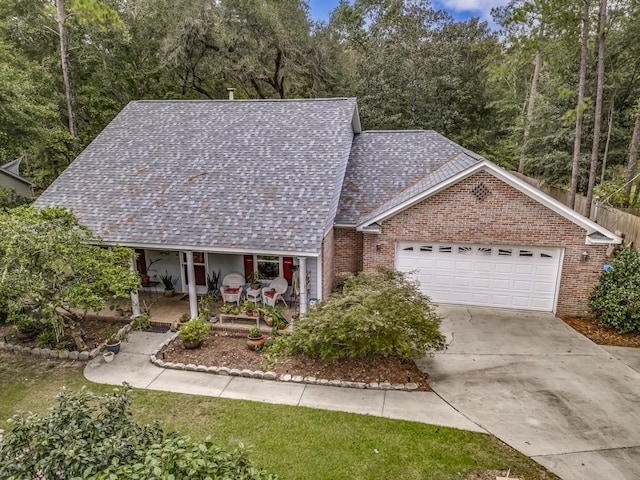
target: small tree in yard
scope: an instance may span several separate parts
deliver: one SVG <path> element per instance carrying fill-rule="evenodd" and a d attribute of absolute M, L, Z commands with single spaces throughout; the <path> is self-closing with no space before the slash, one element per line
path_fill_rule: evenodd
<path fill-rule="evenodd" d="M 417 289 L 417 282 L 409 282 L 402 273 L 388 269 L 380 269 L 374 273 L 364 273 L 346 278 L 342 293 L 338 293 L 319 303 L 304 315 L 286 341 L 291 350 L 327 360 L 334 360 L 345 357 L 390 356 L 395 355 L 405 359 L 422 357 L 428 350 L 442 350 L 445 346 L 445 337 L 439 332 L 439 320 L 428 298 Z"/>
<path fill-rule="evenodd" d="M 98 311 L 105 307 L 107 299 L 111 297 L 125 297 L 140 284 L 136 273 L 131 271 L 132 250 L 117 246 L 109 249 L 99 247 L 100 240 L 78 222 L 72 213 L 62 208 L 37 208 L 23 206 L 0 213 L 0 297 L 9 322 L 25 314 L 33 316 L 43 324 L 51 327 L 59 339 L 63 334 L 65 327 L 69 327 L 78 349 L 83 350 L 85 346 L 78 331 L 79 323 L 87 311 Z"/>
<path fill-rule="evenodd" d="M 601 274 L 599 284 L 593 291 L 590 297 L 590 307 L 595 314 L 601 324 L 615 328 L 619 333 L 640 332 L 640 253 L 624 245 L 616 254 L 611 264 L 611 268 Z"/>
<path fill-rule="evenodd" d="M 203 442 L 193 441 L 190 437 L 173 432 L 165 433 L 156 422 L 150 426 L 140 426 L 134 421 L 130 412 L 131 388 L 126 385 L 102 396 L 84 391 L 73 393 L 63 390 L 46 417 L 31 413 L 21 416 L 16 415 L 9 421 L 12 427 L 0 444 L 0 478 L 17 480 L 38 479 L 86 479 L 99 480 L 122 479 L 204 479 L 208 478 L 258 480 L 276 478 L 256 469 L 248 457 L 248 453 L 242 446 L 229 453 L 212 444 L 208 439 Z"/>

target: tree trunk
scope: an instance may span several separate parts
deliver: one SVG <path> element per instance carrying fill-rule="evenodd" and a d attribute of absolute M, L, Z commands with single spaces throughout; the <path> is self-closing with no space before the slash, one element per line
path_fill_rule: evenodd
<path fill-rule="evenodd" d="M 75 97 L 70 72 L 70 67 L 66 29 L 65 22 L 66 17 L 64 0 L 56 0 L 57 12 L 56 20 L 58 24 L 60 43 L 60 48 L 61 62 L 65 92 L 67 106 L 69 131 L 74 140 L 77 136 L 75 113 Z"/>
<path fill-rule="evenodd" d="M 578 184 L 579 174 L 580 151 L 581 147 L 582 136 L 584 101 L 587 57 L 588 51 L 589 15 L 590 0 L 584 0 L 584 6 L 582 24 L 580 70 L 579 75 L 578 96 L 576 112 L 576 121 L 571 181 L 569 197 L 569 207 L 574 208 Z"/>
<path fill-rule="evenodd" d="M 524 127 L 522 147 L 521 148 L 518 172 L 524 174 L 526 159 L 526 150 L 530 133 L 530 129 L 533 118 L 538 82 L 542 63 L 540 51 L 538 48 L 535 55 L 534 66 L 534 70 L 531 82 L 529 97 Z"/>
<path fill-rule="evenodd" d="M 631 194 L 631 190 L 633 181 L 636 174 L 636 165 L 640 140 L 640 100 L 637 105 L 637 109 L 635 122 L 629 154 L 627 170 L 627 181 L 625 185 L 625 194 L 628 200 L 628 204 L 631 205 L 638 196 L 637 188 L 632 199 Z"/>
<path fill-rule="evenodd" d="M 605 179 L 606 168 L 608 157 L 612 129 L 614 108 L 615 90 L 614 90 L 609 111 L 608 120 L 608 128 L 607 137 L 605 145 L 605 150 L 603 156 L 602 169 L 600 183 L 601 187 L 604 183 Z"/>
<path fill-rule="evenodd" d="M 591 204 L 593 196 L 593 192 L 596 180 L 598 164 L 600 139 L 602 120 L 602 111 L 604 80 L 604 70 L 605 28 L 607 12 L 607 0 L 600 0 L 598 23 L 598 52 L 597 83 L 595 112 L 593 138 L 588 186 L 586 198 L 585 216 L 589 219 L 591 211 Z"/>

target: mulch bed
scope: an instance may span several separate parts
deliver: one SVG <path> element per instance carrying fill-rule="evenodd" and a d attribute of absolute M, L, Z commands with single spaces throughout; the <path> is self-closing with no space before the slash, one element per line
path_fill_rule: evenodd
<path fill-rule="evenodd" d="M 562 318 L 567 324 L 597 344 L 601 345 L 631 347 L 640 348 L 640 334 L 636 333 L 619 334 L 613 328 L 601 325 L 594 320 L 567 316 Z"/>
<path fill-rule="evenodd" d="M 292 375 L 309 376 L 327 379 L 369 383 L 376 382 L 403 383 L 415 383 L 419 386 L 418 390 L 429 391 L 426 374 L 418 369 L 414 362 L 400 359 L 396 357 L 357 359 L 344 359 L 333 362 L 326 362 L 303 355 L 293 355 L 277 359 L 276 364 L 268 369 L 279 375 L 288 373 Z M 256 370 L 267 369 L 268 361 L 265 355 L 266 349 L 260 352 L 250 351 L 246 344 L 246 337 L 231 333 L 216 331 L 210 331 L 201 348 L 190 350 L 185 350 L 179 337 L 163 349 L 159 357 L 168 362 Z"/>
<path fill-rule="evenodd" d="M 115 333 L 126 324 L 130 322 L 127 318 L 120 321 L 98 317 L 88 317 L 81 322 L 81 328 L 83 332 L 83 339 L 89 348 L 95 348 L 110 336 Z M 0 326 L 0 340 L 6 338 L 9 343 L 14 343 L 26 346 L 31 348 L 40 347 L 37 337 L 29 340 L 21 341 L 16 339 L 14 334 L 15 330 L 13 324 L 4 324 Z M 64 347 L 70 350 L 75 350 L 75 344 L 71 338 L 63 338 L 60 347 Z"/>

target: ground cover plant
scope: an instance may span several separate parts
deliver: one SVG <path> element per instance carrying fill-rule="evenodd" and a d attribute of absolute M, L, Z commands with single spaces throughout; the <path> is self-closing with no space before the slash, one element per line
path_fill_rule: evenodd
<path fill-rule="evenodd" d="M 439 320 L 429 299 L 418 290 L 417 282 L 410 282 L 402 272 L 381 268 L 375 272 L 348 276 L 341 291 L 320 302 L 303 316 L 285 342 L 292 352 L 301 352 L 313 357 L 319 357 L 325 360 L 334 360 L 345 357 L 359 358 L 363 357 L 395 355 L 403 359 L 421 358 L 429 351 L 444 349 L 445 337 L 439 332 Z"/>
<path fill-rule="evenodd" d="M 598 320 L 601 324 L 615 328 L 619 333 L 640 332 L 640 252 L 634 250 L 627 246 L 623 246 L 616 253 L 611 263 L 611 267 L 600 275 L 600 283 L 596 286 L 591 295 L 589 304 L 591 309 L 596 315 Z"/>
<path fill-rule="evenodd" d="M 260 468 L 278 475 L 280 479 L 401 479 L 464 480 L 470 478 L 491 478 L 483 475 L 491 469 L 504 473 L 511 467 L 511 475 L 527 480 L 541 480 L 555 477 L 531 460 L 506 446 L 491 436 L 430 425 L 347 413 L 163 392 L 136 390 L 132 396 L 131 413 L 139 424 L 151 423 L 156 419 L 160 420 L 165 430 L 177 430 L 199 442 L 210 436 L 213 442 L 227 450 L 235 448 L 239 442 L 251 447 L 251 460 Z M 92 392 L 109 393 L 113 387 L 88 383 L 81 375 L 81 364 L 65 361 L 42 361 L 29 357 L 0 355 L 0 382 L 3 386 L 3 393 L 0 397 L 0 428 L 11 428 L 5 420 L 16 411 L 33 411 L 43 414 L 62 385 L 75 389 L 87 384 Z"/>

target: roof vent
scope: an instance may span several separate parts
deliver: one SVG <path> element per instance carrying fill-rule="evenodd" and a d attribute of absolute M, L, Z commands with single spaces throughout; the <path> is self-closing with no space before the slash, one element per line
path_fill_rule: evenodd
<path fill-rule="evenodd" d="M 227 88 L 228 94 L 228 99 L 230 100 L 234 100 L 234 96 L 235 88 L 229 87 Z"/>
<path fill-rule="evenodd" d="M 481 183 L 479 184 L 473 188 L 471 192 L 479 202 L 484 200 L 490 193 L 489 189 L 483 184 L 485 183 Z"/>

